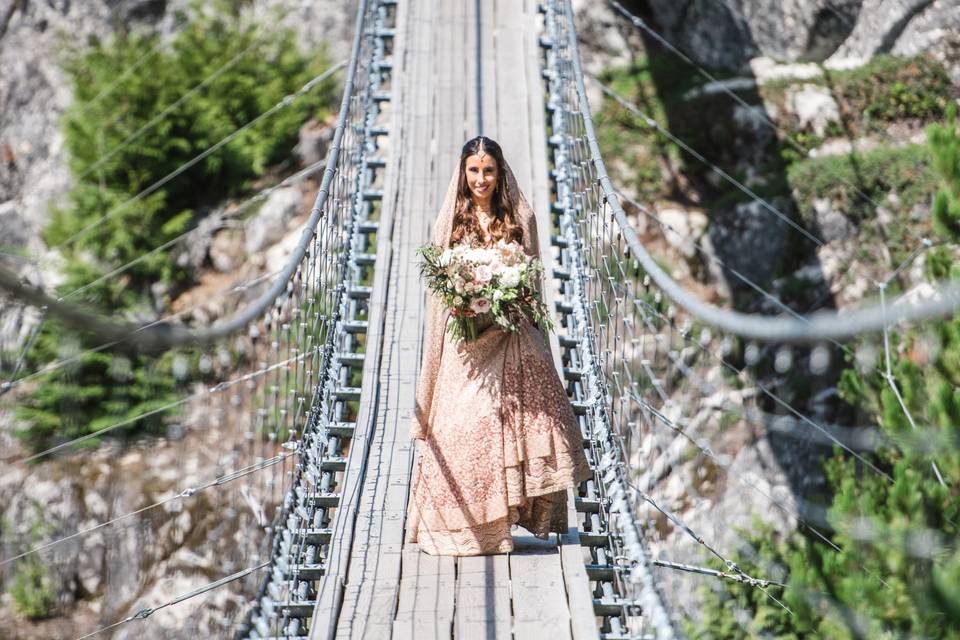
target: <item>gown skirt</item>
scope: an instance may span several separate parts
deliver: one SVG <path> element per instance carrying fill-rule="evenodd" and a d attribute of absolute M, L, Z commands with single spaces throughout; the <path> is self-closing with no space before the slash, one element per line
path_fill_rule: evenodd
<path fill-rule="evenodd" d="M 552 532 L 567 533 L 567 489 L 593 475 L 582 448 L 582 436 L 563 384 L 558 376 L 543 331 L 526 319 L 519 332 L 506 331 L 488 320 L 487 314 L 478 317 L 478 340 L 458 343 L 445 332 L 426 435 L 420 444 L 416 472 L 407 509 L 406 542 L 417 542 L 421 550 L 434 555 L 481 555 L 513 551 L 511 528 L 516 523 L 543 540 Z"/>

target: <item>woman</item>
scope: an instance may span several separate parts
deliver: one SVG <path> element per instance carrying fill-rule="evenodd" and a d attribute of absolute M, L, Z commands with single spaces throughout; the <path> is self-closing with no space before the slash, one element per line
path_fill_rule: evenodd
<path fill-rule="evenodd" d="M 555 367 L 546 337 L 533 322 L 525 321 L 519 334 L 503 330 L 484 313 L 476 317 L 477 341 L 456 343 L 445 330 L 450 313 L 434 295 L 428 297 L 426 334 L 411 437 L 422 441 L 407 511 L 407 541 L 434 555 L 475 555 L 513 551 L 511 526 L 518 523 L 540 538 L 567 531 L 566 489 L 592 475 L 582 448 L 581 432 Z M 503 239 L 520 243 L 529 256 L 540 258 L 535 217 L 497 143 L 481 135 L 465 143 L 433 229 L 432 242 L 448 248 L 460 243 L 486 246 Z"/>

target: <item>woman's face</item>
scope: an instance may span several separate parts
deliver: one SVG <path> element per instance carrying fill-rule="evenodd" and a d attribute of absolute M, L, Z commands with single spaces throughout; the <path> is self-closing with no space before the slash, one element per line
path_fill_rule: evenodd
<path fill-rule="evenodd" d="M 475 154 L 467 157 L 465 164 L 466 180 L 475 201 L 479 204 L 486 204 L 491 200 L 498 176 L 498 169 L 496 161 L 492 155 L 488 154 L 479 155 Z"/>

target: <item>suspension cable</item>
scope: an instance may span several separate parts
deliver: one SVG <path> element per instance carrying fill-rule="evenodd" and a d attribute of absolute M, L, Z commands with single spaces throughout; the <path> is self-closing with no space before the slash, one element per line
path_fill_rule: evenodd
<path fill-rule="evenodd" d="M 654 119 L 639 109 L 637 105 L 628 101 L 611 89 L 592 74 L 588 74 L 596 82 L 603 92 L 631 113 L 639 118 L 648 126 L 656 130 L 709 168 L 717 175 L 760 204 L 771 214 L 775 216 L 813 243 L 819 247 L 823 247 L 825 242 L 810 232 L 751 189 L 709 160 L 702 154 L 681 139 L 676 136 Z"/>
<path fill-rule="evenodd" d="M 183 163 L 166 175 L 145 188 L 135 195 L 113 207 L 100 217 L 88 224 L 59 243 L 55 244 L 50 248 L 59 248 L 73 243 L 131 204 L 141 200 L 212 154 L 236 138 L 245 131 L 277 112 L 287 107 L 297 99 L 308 93 L 316 86 L 345 65 L 345 61 L 340 61 L 310 80 L 294 93 L 287 95 L 274 105 L 245 124 L 239 127 L 191 159 Z"/>
<path fill-rule="evenodd" d="M 210 300 L 231 294 L 242 293 L 257 285 L 279 274 L 281 270 L 279 269 L 274 271 L 265 273 L 208 295 L 204 299 L 175 312 L 168 314 L 137 328 L 135 332 L 163 323 L 200 308 L 207 304 Z M 52 362 L 29 374 L 5 384 L 8 386 L 0 385 L 0 395 L 13 388 L 45 374 L 59 369 L 79 360 L 88 355 L 102 351 L 120 343 L 120 340 L 113 340 L 85 350 L 77 354 Z"/>
<path fill-rule="evenodd" d="M 699 239 L 691 239 L 694 248 L 709 260 L 732 274 L 784 312 L 803 321 L 804 316 L 787 306 L 772 293 L 768 291 L 751 279 L 707 250 Z M 875 441 L 895 442 L 932 451 L 928 436 L 921 438 L 901 434 L 894 436 L 880 432 L 874 428 L 870 428 L 871 437 L 864 431 L 864 435 Z M 617 191 L 618 195 L 665 230 L 680 236 L 680 232 L 644 205 L 625 193 Z M 927 244 L 914 250 L 896 269 L 901 270 L 921 252 Z M 836 340 L 827 340 L 851 356 L 855 355 L 851 347 Z M 874 365 L 873 370 L 882 378 L 888 382 L 891 372 Z M 958 442 L 948 439 L 940 439 L 937 444 L 948 446 L 956 446 Z M 827 438 L 835 443 L 840 444 L 839 436 L 834 432 Z M 840 446 L 849 451 L 854 448 L 852 443 L 844 441 Z M 876 442 L 873 446 L 859 447 L 865 450 L 876 450 Z M 885 348 L 889 350 L 889 338 L 885 342 Z M 826 433 L 827 429 L 821 425 L 819 430 Z M 789 429 L 780 429 L 785 433 L 789 433 Z M 893 276 L 889 276 L 885 282 L 889 282 Z"/>
<path fill-rule="evenodd" d="M 59 297 L 58 300 L 63 300 L 74 296 L 123 273 L 144 260 L 176 244 L 188 236 L 197 233 L 198 229 L 194 228 L 184 232 L 159 246 L 146 252 L 90 282 Z M 239 205 L 232 215 L 236 215 L 268 197 L 273 192 L 300 182 L 306 177 L 315 173 L 325 164 L 325 160 L 321 160 L 310 165 L 276 184 L 262 190 Z"/>
<path fill-rule="evenodd" d="M 164 505 L 174 501 L 191 497 L 195 494 L 215 486 L 219 486 L 277 464 L 298 453 L 294 451 L 280 454 L 262 461 L 220 476 L 194 487 L 189 487 L 166 498 L 100 523 L 56 539 L 0 561 L 0 567 L 32 554 L 45 550 L 69 540 L 82 536 L 144 512 Z"/>
<path fill-rule="evenodd" d="M 608 0 L 609 4 L 635 26 L 645 31 L 659 43 L 690 66 L 697 70 L 699 74 L 708 80 L 741 106 L 755 113 L 755 109 L 727 86 L 713 74 L 708 71 L 671 43 L 663 36 L 656 31 L 645 21 L 631 13 L 615 0 Z M 789 132 L 777 124 L 765 113 L 759 113 L 761 122 L 782 136 L 792 148 L 806 157 L 810 157 L 810 150 L 797 141 Z M 876 207 L 881 206 L 855 184 L 837 173 L 831 173 L 838 178 L 858 194 L 862 198 Z M 725 4 L 724 7 L 732 11 L 732 7 Z"/>
<path fill-rule="evenodd" d="M 193 590 L 179 595 L 172 599 L 154 607 L 139 610 L 135 614 L 86 634 L 77 638 L 77 640 L 84 640 L 132 621 L 144 619 L 161 609 L 174 605 L 238 580 L 269 566 L 271 561 L 267 561 L 237 572 Z"/>
<path fill-rule="evenodd" d="M 230 380 L 221 382 L 211 387 L 203 387 L 199 390 L 189 395 L 161 406 L 126 418 L 120 421 L 67 441 L 15 461 L 18 464 L 31 462 L 56 452 L 131 424 L 150 416 L 159 414 L 203 396 L 219 393 L 240 383 L 261 377 L 277 369 L 282 368 L 294 362 L 298 362 L 319 352 L 323 347 L 318 345 L 295 356 Z"/>

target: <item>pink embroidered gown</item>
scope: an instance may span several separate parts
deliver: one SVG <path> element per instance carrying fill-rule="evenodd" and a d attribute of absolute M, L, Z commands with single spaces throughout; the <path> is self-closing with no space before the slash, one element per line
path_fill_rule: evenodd
<path fill-rule="evenodd" d="M 583 451 L 581 432 L 541 329 L 527 321 L 519 333 L 502 330 L 485 315 L 478 318 L 478 340 L 457 344 L 445 331 L 441 353 L 428 355 L 440 359 L 434 364 L 438 373 L 428 416 L 428 430 L 421 443 L 407 511 L 407 542 L 417 542 L 423 551 L 437 555 L 475 555 L 512 551 L 511 525 L 517 523 L 542 539 L 552 532 L 567 532 L 567 489 L 592 475 Z"/>

